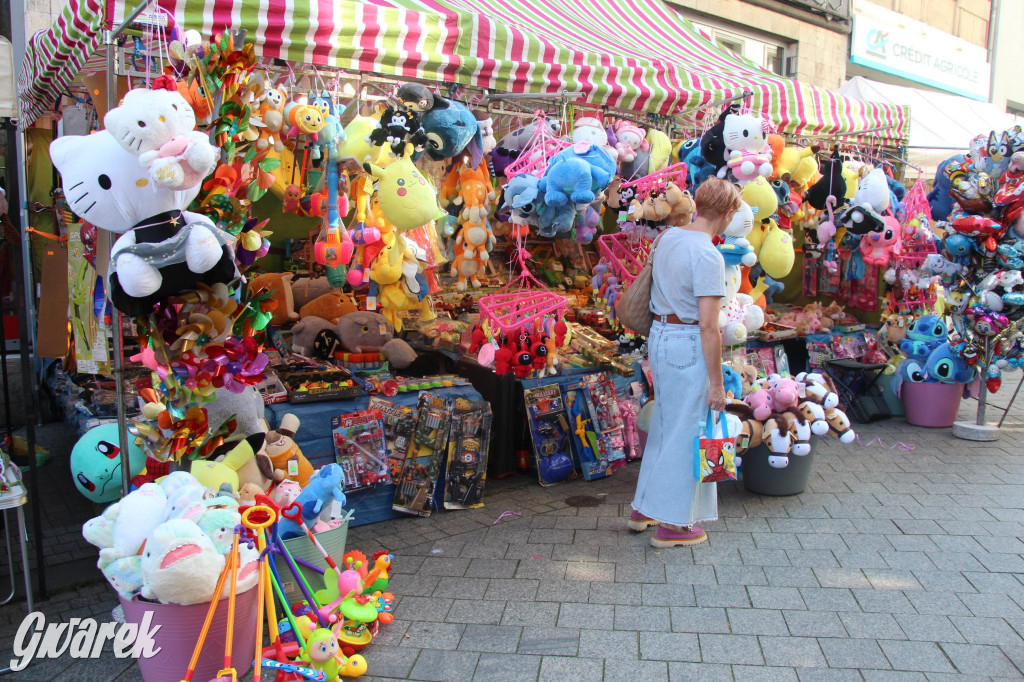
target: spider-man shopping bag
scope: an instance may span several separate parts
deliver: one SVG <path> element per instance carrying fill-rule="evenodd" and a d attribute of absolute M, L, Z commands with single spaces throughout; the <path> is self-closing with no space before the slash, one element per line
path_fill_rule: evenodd
<path fill-rule="evenodd" d="M 714 438 L 715 431 L 712 410 L 708 409 L 706 423 L 703 428 L 704 435 L 695 437 L 694 446 L 694 471 L 696 479 L 700 482 L 717 482 L 727 480 L 736 480 L 737 476 L 735 458 L 735 438 L 729 436 L 727 422 L 723 414 L 719 414 L 717 422 L 722 437 Z"/>

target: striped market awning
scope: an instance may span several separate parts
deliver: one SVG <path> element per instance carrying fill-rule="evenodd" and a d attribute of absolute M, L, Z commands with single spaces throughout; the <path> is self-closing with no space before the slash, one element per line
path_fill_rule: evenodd
<path fill-rule="evenodd" d="M 906 140 L 909 116 L 903 107 L 867 102 L 778 76 L 714 44 L 661 0 L 334 0 L 159 0 L 159 5 L 173 16 L 176 26 L 207 35 L 226 28 L 245 29 L 263 57 L 405 78 L 472 85 L 500 92 L 547 93 L 582 91 L 588 103 L 624 110 L 675 114 L 752 91 L 751 108 L 763 112 L 782 132 L 803 135 L 855 134 L 869 129 L 882 144 L 901 145 Z M 108 26 L 121 22 L 133 0 L 106 0 Z M 72 7 L 92 6 L 100 0 L 72 0 Z M 53 92 L 41 106 L 48 107 L 56 96 Z"/>
<path fill-rule="evenodd" d="M 104 0 L 70 0 L 49 30 L 37 32 L 28 42 L 24 61 L 17 82 L 20 109 L 19 126 L 24 128 L 30 125 L 47 110 L 53 107 L 58 97 L 73 80 L 100 43 L 104 19 Z"/>

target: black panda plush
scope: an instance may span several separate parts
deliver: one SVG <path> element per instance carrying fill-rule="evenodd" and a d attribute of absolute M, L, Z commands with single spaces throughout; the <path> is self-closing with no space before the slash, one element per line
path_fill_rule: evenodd
<path fill-rule="evenodd" d="M 834 146 L 830 159 L 823 161 L 820 165 L 821 178 L 809 188 L 805 195 L 804 201 L 819 211 L 826 209 L 826 201 L 829 195 L 836 197 L 835 209 L 844 203 L 847 189 L 846 183 L 842 173 L 843 167 L 843 161 L 839 154 L 838 146 Z"/>

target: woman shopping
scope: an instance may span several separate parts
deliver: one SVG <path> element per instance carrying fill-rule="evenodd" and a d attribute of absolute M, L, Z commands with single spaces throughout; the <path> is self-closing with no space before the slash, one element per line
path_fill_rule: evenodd
<path fill-rule="evenodd" d="M 717 520 L 717 492 L 715 483 L 698 483 L 694 475 L 693 444 L 709 409 L 723 411 L 726 402 L 721 367 L 721 340 L 718 322 L 721 300 L 725 293 L 724 260 L 712 240 L 722 234 L 741 204 L 740 192 L 732 184 L 714 177 L 704 182 L 695 192 L 697 218 L 688 226 L 667 228 L 654 247 L 650 307 L 654 320 L 648 340 L 648 354 L 654 382 L 654 410 L 628 526 L 638 532 L 657 525 L 650 543 L 659 548 L 699 544 L 708 538 L 697 522 Z"/>

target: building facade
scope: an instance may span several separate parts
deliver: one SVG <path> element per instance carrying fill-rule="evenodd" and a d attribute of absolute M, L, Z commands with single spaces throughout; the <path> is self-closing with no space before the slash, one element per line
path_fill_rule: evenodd
<path fill-rule="evenodd" d="M 845 77 L 850 26 L 850 0 L 678 0 L 668 0 L 673 7 L 721 46 L 734 51 L 776 73 L 828 88 L 839 88 Z"/>

